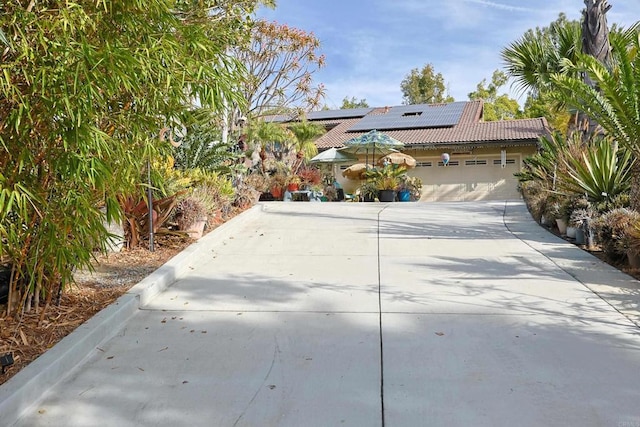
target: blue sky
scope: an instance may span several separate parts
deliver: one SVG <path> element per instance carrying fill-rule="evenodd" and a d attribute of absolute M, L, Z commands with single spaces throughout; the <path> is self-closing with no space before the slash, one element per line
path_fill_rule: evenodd
<path fill-rule="evenodd" d="M 494 70 L 502 67 L 500 52 L 505 46 L 521 37 L 527 29 L 546 26 L 563 12 L 571 19 L 579 19 L 584 5 L 584 0 L 495 0 L 277 0 L 276 10 L 262 9 L 259 13 L 260 17 L 313 32 L 322 42 L 321 52 L 326 55 L 326 66 L 315 75 L 314 80 L 325 84 L 327 91 L 325 102 L 330 108 L 339 108 L 345 96 L 366 99 L 370 106 L 386 106 L 401 105 L 400 82 L 412 70 L 431 62 L 436 72 L 442 73 L 451 94 L 457 101 L 464 101 L 482 79 L 489 81 Z M 615 23 L 626 26 L 640 20 L 640 5 L 638 0 L 608 0 L 613 7 L 607 15 L 609 25 Z"/>

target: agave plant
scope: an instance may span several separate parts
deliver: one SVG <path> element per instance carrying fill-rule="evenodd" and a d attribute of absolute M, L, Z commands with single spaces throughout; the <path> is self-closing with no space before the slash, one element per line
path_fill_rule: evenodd
<path fill-rule="evenodd" d="M 608 138 L 597 138 L 591 142 L 590 149 L 583 153 L 582 158 L 565 158 L 565 165 L 570 179 L 565 181 L 563 185 L 568 191 L 579 194 L 586 194 L 589 199 L 594 202 L 612 202 L 618 195 L 628 192 L 630 188 L 630 173 L 634 161 L 629 150 L 619 148 L 617 143 Z"/>

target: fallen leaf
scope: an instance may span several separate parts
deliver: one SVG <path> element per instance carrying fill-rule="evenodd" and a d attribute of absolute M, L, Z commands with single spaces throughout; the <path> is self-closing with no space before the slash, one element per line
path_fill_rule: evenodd
<path fill-rule="evenodd" d="M 446 335 L 442 332 L 436 332 L 435 334 L 438 336 L 443 336 Z"/>
<path fill-rule="evenodd" d="M 25 346 L 28 346 L 29 344 L 29 343 L 26 336 L 21 328 L 19 329 L 19 333 L 21 337 L 22 341 Z"/>

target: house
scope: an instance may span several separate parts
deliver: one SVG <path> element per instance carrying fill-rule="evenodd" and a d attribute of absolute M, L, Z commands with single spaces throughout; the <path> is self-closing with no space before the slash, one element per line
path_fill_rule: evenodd
<path fill-rule="evenodd" d="M 517 179 L 513 175 L 521 169 L 523 159 L 535 153 L 538 147 L 538 138 L 549 133 L 545 118 L 509 120 L 492 122 L 483 122 L 483 101 L 474 101 L 437 104 L 403 105 L 394 107 L 315 111 L 307 114 L 307 119 L 324 126 L 328 132 L 315 141 L 320 151 L 333 147 L 343 147 L 346 141 L 375 129 L 405 143 L 401 151 L 414 157 L 417 161 L 417 167 L 409 171 L 409 175 L 421 177 L 423 184 L 422 201 L 448 201 L 493 200 L 520 198 Z M 360 182 L 344 179 L 338 172 L 339 181 L 347 191 L 353 191 Z M 448 164 L 443 161 L 443 155 L 449 159 Z"/>

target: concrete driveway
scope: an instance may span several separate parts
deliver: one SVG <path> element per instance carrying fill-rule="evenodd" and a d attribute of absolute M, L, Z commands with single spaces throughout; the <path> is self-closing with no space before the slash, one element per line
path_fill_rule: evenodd
<path fill-rule="evenodd" d="M 637 282 L 532 223 L 522 202 L 483 202 L 479 203 L 269 203 L 260 205 L 193 245 L 189 256 L 177 260 L 186 271 L 173 285 L 141 306 L 131 318 L 112 328 L 109 339 L 92 349 L 88 357 L 23 414 L 16 426 L 596 426 L 640 427 L 640 344 Z"/>

